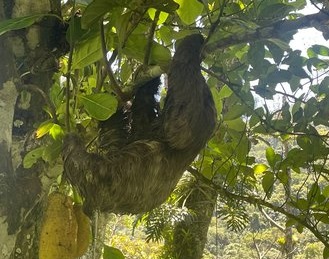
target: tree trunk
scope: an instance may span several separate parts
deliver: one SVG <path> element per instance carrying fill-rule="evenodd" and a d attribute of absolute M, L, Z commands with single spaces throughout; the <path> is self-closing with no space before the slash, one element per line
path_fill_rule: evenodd
<path fill-rule="evenodd" d="M 38 258 L 38 230 L 40 226 L 42 211 L 42 204 L 40 197 L 48 193 L 50 181 L 43 177 L 46 166 L 41 163 L 28 170 L 22 167 L 22 156 L 30 150 L 36 147 L 34 136 L 35 124 L 44 120 L 45 114 L 39 106 L 45 103 L 40 94 L 30 90 L 32 85 L 34 89 L 47 93 L 52 83 L 52 76 L 57 67 L 57 62 L 55 53 L 50 54 L 60 41 L 53 35 L 57 35 L 60 22 L 56 17 L 46 17 L 39 22 L 25 29 L 9 32 L 0 37 L 0 56 L 2 60 L 0 64 L 0 153 L 0 183 L 1 187 L 0 196 L 0 258 Z M 21 17 L 38 13 L 55 13 L 59 15 L 60 1 L 40 0 L 36 2 L 28 0 L 0 0 L 0 21 Z M 23 96 L 28 96 L 28 102 Z"/>
<path fill-rule="evenodd" d="M 203 252 L 207 239 L 208 228 L 212 217 L 216 201 L 217 194 L 216 191 L 211 188 L 200 181 L 193 179 L 191 179 L 189 196 L 184 199 L 183 203 L 192 212 L 192 219 L 190 218 L 186 219 L 175 226 L 174 233 L 173 242 L 169 244 L 166 244 L 167 248 L 170 252 L 169 258 L 199 259 L 202 258 Z"/>

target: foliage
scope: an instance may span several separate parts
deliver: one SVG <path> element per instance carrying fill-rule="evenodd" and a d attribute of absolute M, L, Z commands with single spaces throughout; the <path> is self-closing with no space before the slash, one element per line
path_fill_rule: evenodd
<path fill-rule="evenodd" d="M 50 101 L 45 109 L 49 117 L 47 121 L 40 122 L 37 131 L 37 137 L 44 139 L 44 145 L 25 155 L 24 166 L 29 169 L 39 158 L 49 163 L 55 163 L 60 154 L 62 137 L 70 128 L 81 133 L 89 140 L 93 140 L 96 133 L 96 120 L 105 120 L 123 103 L 127 101 L 138 85 L 152 77 L 167 71 L 175 43 L 186 35 L 200 31 L 206 36 L 203 70 L 214 97 L 218 113 L 218 128 L 207 147 L 191 167 L 199 172 L 198 177 L 217 190 L 224 204 L 238 204 L 239 208 L 233 206 L 223 207 L 218 211 L 231 227 L 240 230 L 248 223 L 245 207 L 251 204 L 269 209 L 273 215 L 281 214 L 287 217 L 287 226 L 292 226 L 301 234 L 306 227 L 321 243 L 328 247 L 329 200 L 328 163 L 329 148 L 328 143 L 329 78 L 328 74 L 329 60 L 329 48 L 318 44 L 308 47 L 306 54 L 289 46 L 290 41 L 299 28 L 310 27 L 317 16 L 317 29 L 321 29 L 321 22 L 329 18 L 323 12 L 313 15 L 305 16 L 299 11 L 307 5 L 305 0 L 288 1 L 282 0 L 271 1 L 263 0 L 230 1 L 226 0 L 206 1 L 167 0 L 153 1 L 117 1 L 95 0 L 90 2 L 78 0 L 76 7 L 72 4 L 63 15 L 68 26 L 67 37 L 71 47 L 70 53 L 61 57 L 61 68 L 54 77 L 54 82 L 48 94 Z M 0 33 L 28 27 L 45 15 L 39 14 L 0 23 Z M 168 214 L 168 210 L 151 219 L 159 223 L 148 238 L 158 240 L 164 227 L 160 221 Z M 232 257 L 239 249 L 238 243 L 227 248 Z M 309 246 L 309 255 L 319 251 Z M 83 15 L 74 15 L 78 7 Z M 291 181 L 300 184 L 291 186 Z"/>

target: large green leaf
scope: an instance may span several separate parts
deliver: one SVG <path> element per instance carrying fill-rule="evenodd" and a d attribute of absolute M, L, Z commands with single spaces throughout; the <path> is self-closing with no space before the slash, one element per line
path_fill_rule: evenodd
<path fill-rule="evenodd" d="M 15 18 L 7 20 L 1 21 L 0 24 L 0 35 L 1 35 L 9 31 L 21 29 L 25 28 L 30 26 L 41 19 L 42 18 L 46 16 L 51 16 L 59 18 L 59 17 L 53 14 L 46 14 L 42 13 L 44 14 L 35 14 L 27 16 Z"/>
<path fill-rule="evenodd" d="M 133 34 L 128 40 L 124 49 L 123 48 L 123 53 L 127 55 L 128 57 L 136 59 L 142 62 L 144 61 L 145 51 L 146 47 L 148 43 L 148 39 L 143 35 L 139 34 Z M 169 64 L 171 59 L 171 55 L 169 49 L 165 47 L 154 41 L 152 44 L 152 46 L 150 58 L 150 64 L 156 64 L 165 67 Z"/>
<path fill-rule="evenodd" d="M 100 20 L 104 15 L 112 10 L 117 7 L 125 7 L 131 1 L 127 0 L 110 0 L 112 1 L 106 0 L 95 0 L 90 4 L 88 5 L 83 14 L 81 22 L 82 26 L 83 29 L 87 29 L 91 26 L 100 21 Z"/>
<path fill-rule="evenodd" d="M 124 259 L 125 257 L 121 251 L 119 249 L 105 245 L 104 246 L 103 259 Z"/>
<path fill-rule="evenodd" d="M 199 1 L 195 0 L 175 0 L 175 2 L 179 4 L 180 7 L 178 8 L 177 13 L 180 18 L 184 23 L 188 25 L 194 23 L 197 17 L 200 16 L 203 10 L 203 6 Z"/>
<path fill-rule="evenodd" d="M 88 65 L 89 65 L 99 60 L 103 57 L 101 46 L 101 42 L 99 34 L 94 34 L 87 39 L 83 41 L 76 45 L 73 55 L 72 69 L 81 69 Z"/>
<path fill-rule="evenodd" d="M 80 95 L 79 98 L 83 104 L 89 115 L 94 118 L 102 121 L 107 119 L 116 111 L 117 105 L 117 101 L 115 97 L 111 95 L 102 93 L 96 93 L 98 94 L 84 95 Z"/>

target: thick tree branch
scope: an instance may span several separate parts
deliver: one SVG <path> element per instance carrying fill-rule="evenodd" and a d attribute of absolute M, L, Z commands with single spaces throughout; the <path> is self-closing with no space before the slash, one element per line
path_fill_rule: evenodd
<path fill-rule="evenodd" d="M 244 34 L 234 34 L 229 37 L 220 40 L 220 41 L 209 44 L 205 47 L 205 53 L 209 54 L 213 52 L 218 49 L 222 49 L 230 46 L 242 43 L 253 42 L 260 40 L 268 39 L 273 38 L 278 38 L 282 37 L 285 33 L 293 31 L 312 27 L 321 28 L 328 26 L 329 22 L 329 15 L 320 11 L 319 13 L 304 16 L 300 18 L 293 20 L 287 20 L 276 22 L 271 25 L 259 28 L 255 31 L 251 32 L 247 32 Z"/>
<path fill-rule="evenodd" d="M 303 219 L 297 215 L 291 213 L 287 211 L 281 206 L 277 206 L 260 198 L 253 196 L 246 196 L 230 192 L 224 187 L 217 184 L 205 177 L 201 174 L 193 167 L 189 166 L 187 170 L 199 179 L 200 179 L 210 186 L 211 186 L 217 191 L 219 195 L 229 198 L 229 199 L 243 201 L 254 205 L 266 207 L 274 211 L 282 214 L 294 220 L 311 231 L 318 239 L 320 241 L 329 249 L 329 243 L 325 236 L 324 236 L 305 219 Z"/>

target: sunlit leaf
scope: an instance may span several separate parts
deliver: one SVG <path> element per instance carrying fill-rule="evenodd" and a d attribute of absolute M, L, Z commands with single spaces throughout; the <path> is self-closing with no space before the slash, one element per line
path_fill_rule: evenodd
<path fill-rule="evenodd" d="M 201 14 L 203 10 L 203 4 L 196 0 L 175 0 L 175 2 L 179 4 L 179 9 L 178 7 L 177 13 L 179 17 L 184 23 L 188 25 L 193 23 L 200 14 L 201 16 Z"/>
<path fill-rule="evenodd" d="M 36 137 L 39 138 L 40 138 L 47 134 L 54 125 L 55 124 L 51 121 L 46 121 L 46 122 L 41 124 L 38 128 L 36 132 Z"/>
<path fill-rule="evenodd" d="M 57 140 L 61 140 L 64 135 L 64 132 L 61 126 L 57 124 L 54 124 L 52 128 L 49 130 L 49 134 L 51 135 L 53 139 Z"/>
<path fill-rule="evenodd" d="M 163 24 L 166 20 L 168 18 L 169 14 L 164 12 L 160 12 L 158 22 L 157 20 L 157 25 Z M 151 9 L 148 9 L 148 13 L 151 19 L 154 20 L 155 14 L 157 10 L 153 8 L 149 8 Z"/>
<path fill-rule="evenodd" d="M 255 174 L 260 174 L 264 172 L 268 169 L 268 166 L 264 164 L 259 164 L 255 165 L 253 169 L 254 169 Z"/>
<path fill-rule="evenodd" d="M 222 99 L 227 98 L 232 95 L 233 91 L 226 85 L 225 85 L 220 89 L 219 93 L 219 97 Z"/>
<path fill-rule="evenodd" d="M 25 155 L 23 161 L 23 167 L 26 168 L 30 168 L 37 162 L 40 157 L 41 159 L 44 149 L 44 147 L 40 147 L 33 150 L 32 150 Z"/>
<path fill-rule="evenodd" d="M 325 46 L 316 44 L 312 46 L 307 50 L 307 52 L 309 57 L 313 57 L 317 55 L 325 56 L 329 56 L 329 48 Z"/>

